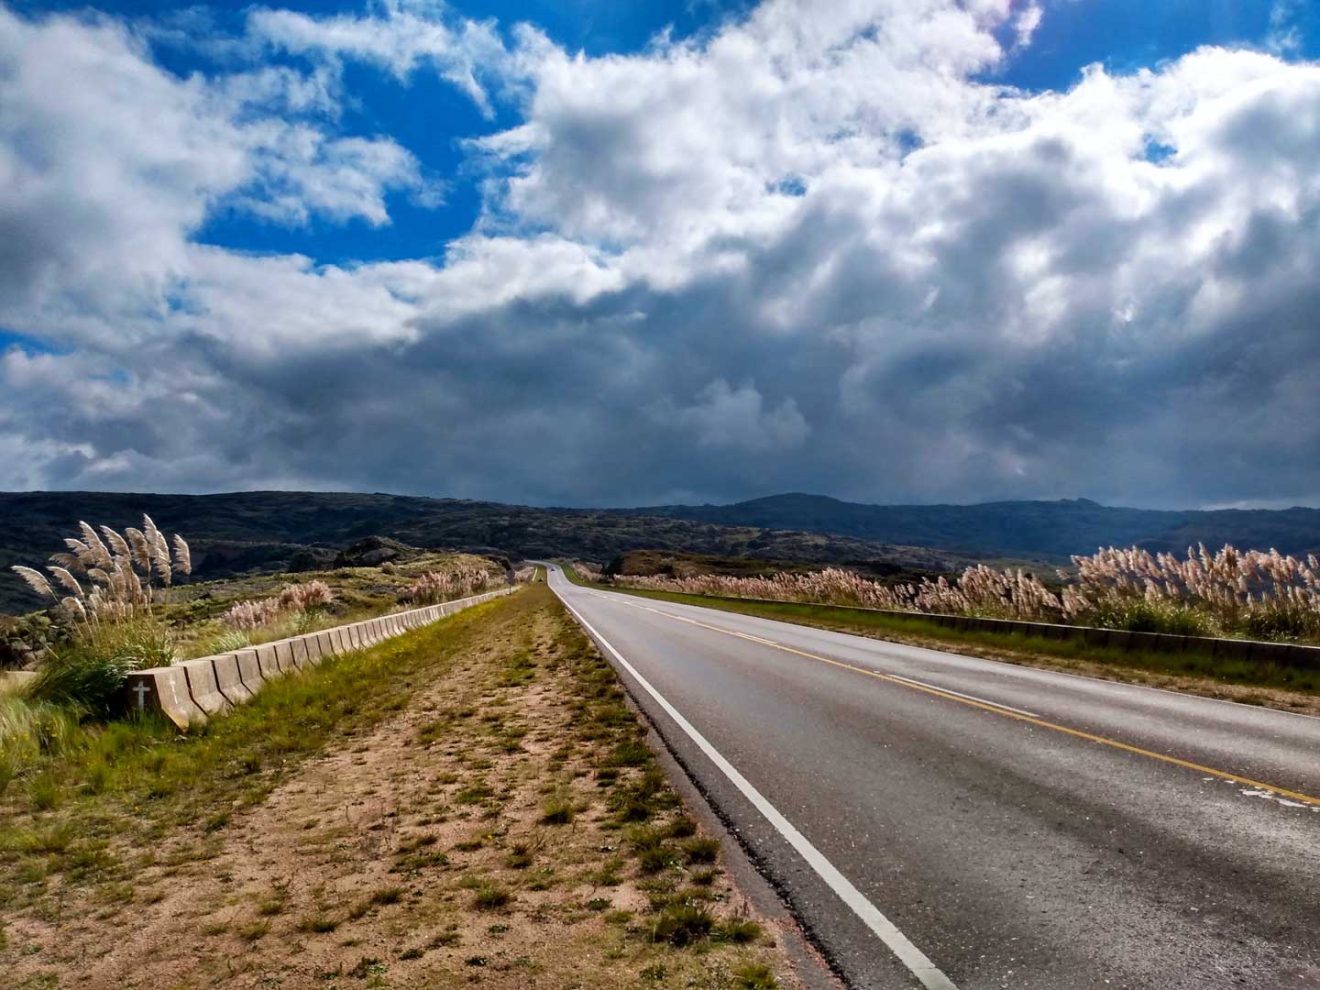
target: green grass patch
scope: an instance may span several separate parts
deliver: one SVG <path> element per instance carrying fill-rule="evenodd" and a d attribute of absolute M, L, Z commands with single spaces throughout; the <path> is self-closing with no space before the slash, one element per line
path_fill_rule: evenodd
<path fill-rule="evenodd" d="M 738 990 L 776 990 L 780 985 L 770 967 L 760 963 L 747 963 L 736 968 L 733 973 L 734 985 Z"/>
<path fill-rule="evenodd" d="M 473 899 L 473 903 L 476 908 L 483 910 L 495 910 L 506 906 L 512 899 L 512 895 L 507 889 L 492 881 L 483 881 L 476 886 Z"/>
<path fill-rule="evenodd" d="M 572 823 L 575 813 L 571 797 L 564 795 L 554 795 L 546 801 L 540 821 L 544 824 L 551 825 L 562 825 Z"/>

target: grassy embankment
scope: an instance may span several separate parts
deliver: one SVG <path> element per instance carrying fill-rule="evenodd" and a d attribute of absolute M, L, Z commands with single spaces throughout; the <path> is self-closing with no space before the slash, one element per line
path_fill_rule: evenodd
<path fill-rule="evenodd" d="M 863 609 L 794 603 L 774 603 L 617 587 L 612 589 L 636 596 L 700 606 L 871 637 L 889 641 L 1112 679 L 1146 684 L 1278 708 L 1320 714 L 1320 670 L 1308 670 L 1268 663 L 1221 659 L 1198 653 L 1167 653 L 1100 648 L 1077 641 L 1062 641 L 1011 633 L 951 630 L 916 615 L 900 616 Z M 570 566 L 564 565 L 569 579 L 579 584 L 588 583 Z"/>
<path fill-rule="evenodd" d="M 235 635 L 222 621 L 224 612 L 238 601 L 267 599 L 291 584 L 322 581 L 332 589 L 335 597 L 331 607 L 299 615 L 241 635 L 251 645 L 371 618 L 409 606 L 403 599 L 408 588 L 426 572 L 446 572 L 464 568 L 488 570 L 493 586 L 503 583 L 503 571 L 485 558 L 461 553 L 425 552 L 409 562 L 379 566 L 351 566 L 319 571 L 259 574 L 178 585 L 170 593 L 170 602 L 159 610 L 162 619 L 173 629 L 176 639 L 176 650 L 180 656 L 203 656 L 220 649 L 232 649 Z"/>
<path fill-rule="evenodd" d="M 238 986 L 527 986 L 534 978 L 609 988 L 635 985 L 770 988 L 787 965 L 716 866 L 718 843 L 700 834 L 655 765 L 613 673 L 542 584 L 367 650 L 329 659 L 314 670 L 270 684 L 252 703 L 184 738 L 153 720 L 88 729 L 44 761 L 37 786 L 10 790 L 0 804 L 0 969 L 13 987 Z"/>

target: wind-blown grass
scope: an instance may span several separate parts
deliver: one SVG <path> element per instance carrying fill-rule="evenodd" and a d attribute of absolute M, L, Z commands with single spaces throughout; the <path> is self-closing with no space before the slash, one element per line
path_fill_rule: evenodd
<path fill-rule="evenodd" d="M 436 603 L 480 593 L 496 582 L 497 576 L 490 569 L 474 566 L 464 566 L 442 571 L 429 571 L 419 576 L 401 597 L 404 602 L 418 606 Z"/>
<path fill-rule="evenodd" d="M 28 693 L 38 701 L 66 705 L 79 716 L 108 717 L 129 671 L 171 662 L 174 654 L 173 637 L 155 611 L 176 574 L 191 572 L 191 555 L 187 542 L 176 533 L 172 544 L 146 514 L 141 529 L 130 527 L 121 533 L 107 526 L 96 527 L 81 521 L 78 536 L 65 539 L 66 550 L 53 554 L 44 574 L 32 567 L 16 566 L 12 569 L 34 590 L 56 603 L 69 629 L 69 641 L 52 648 Z"/>
<path fill-rule="evenodd" d="M 684 577 L 619 577 L 614 582 L 635 589 L 778 601 L 857 606 L 913 613 L 962 615 L 1203 636 L 1231 636 L 1288 641 L 1320 641 L 1320 563 L 1313 554 L 1303 559 L 1268 551 L 1241 551 L 1229 545 L 1212 554 L 1203 545 L 1182 556 L 1150 553 L 1140 548 L 1109 548 L 1073 558 L 1074 572 L 1060 571 L 1053 586 L 1025 570 L 996 570 L 980 564 L 966 569 L 955 579 L 924 579 L 918 583 L 885 584 L 837 567 L 810 573 L 780 573 L 768 578 L 707 575 Z"/>

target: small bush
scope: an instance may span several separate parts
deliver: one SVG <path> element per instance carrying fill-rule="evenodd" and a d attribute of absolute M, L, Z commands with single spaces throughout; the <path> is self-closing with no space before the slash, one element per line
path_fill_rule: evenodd
<path fill-rule="evenodd" d="M 735 987 L 739 990 L 777 990 L 779 984 L 772 970 L 764 964 L 748 963 L 737 968 L 734 972 Z"/>
<path fill-rule="evenodd" d="M 652 927 L 651 934 L 652 941 L 668 943 L 677 947 L 686 946 L 709 936 L 714 926 L 714 919 L 708 909 L 699 904 L 682 903 L 667 906 L 660 913 Z"/>
<path fill-rule="evenodd" d="M 762 933 L 761 925 L 747 919 L 729 919 L 716 925 L 713 931 L 713 936 L 716 940 L 738 944 L 747 944 L 758 940 Z"/>
<path fill-rule="evenodd" d="M 688 815 L 678 815 L 666 828 L 666 834 L 672 838 L 687 838 L 696 834 L 696 823 Z"/>
<path fill-rule="evenodd" d="M 127 676 L 131 671 L 157 666 L 167 666 L 173 661 L 174 647 L 173 637 L 166 626 L 152 615 L 141 612 L 119 620 L 104 621 L 79 627 L 71 641 L 53 651 L 31 686 L 29 696 L 35 700 L 76 707 L 90 717 L 105 720 L 118 710 Z"/>
<path fill-rule="evenodd" d="M 269 922 L 264 920 L 259 920 L 245 924 L 238 929 L 237 934 L 244 940 L 250 942 L 256 942 L 269 933 L 271 927 Z"/>
<path fill-rule="evenodd" d="M 492 882 L 487 881 L 478 884 L 474 897 L 474 903 L 477 908 L 484 910 L 493 910 L 506 906 L 513 897 L 507 890 Z"/>
<path fill-rule="evenodd" d="M 715 862 L 721 844 L 717 839 L 702 837 L 694 837 L 683 843 L 683 851 L 688 864 L 707 864 Z"/>
<path fill-rule="evenodd" d="M 70 752 L 78 746 L 82 738 L 78 730 L 78 710 L 13 695 L 0 696 L 0 794 L 4 793 L 9 784 L 27 769 L 44 757 L 61 755 Z"/>
<path fill-rule="evenodd" d="M 571 823 L 574 817 L 574 809 L 571 801 L 566 797 L 557 795 L 551 798 L 546 802 L 541 820 L 542 824 L 555 825 L 561 825 Z"/>
<path fill-rule="evenodd" d="M 338 921 L 326 915 L 319 914 L 302 918 L 297 925 L 298 930 L 307 933 L 329 933 L 335 931 L 339 925 Z"/>

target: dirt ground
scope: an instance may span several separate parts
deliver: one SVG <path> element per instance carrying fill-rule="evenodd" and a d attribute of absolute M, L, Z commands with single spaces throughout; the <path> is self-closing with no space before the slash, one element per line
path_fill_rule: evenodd
<path fill-rule="evenodd" d="M 227 822 L 167 832 L 145 868 L 115 897 L 101 888 L 71 886 L 59 895 L 59 908 L 4 917 L 7 944 L 1 954 L 4 987 L 156 988 L 539 987 L 552 988 L 797 986 L 776 930 L 755 914 L 718 865 L 714 840 L 704 839 L 658 772 L 609 669 L 541 585 L 492 607 L 487 620 L 443 675 L 418 685 L 405 708 L 308 761 L 256 807 L 236 811 Z"/>

